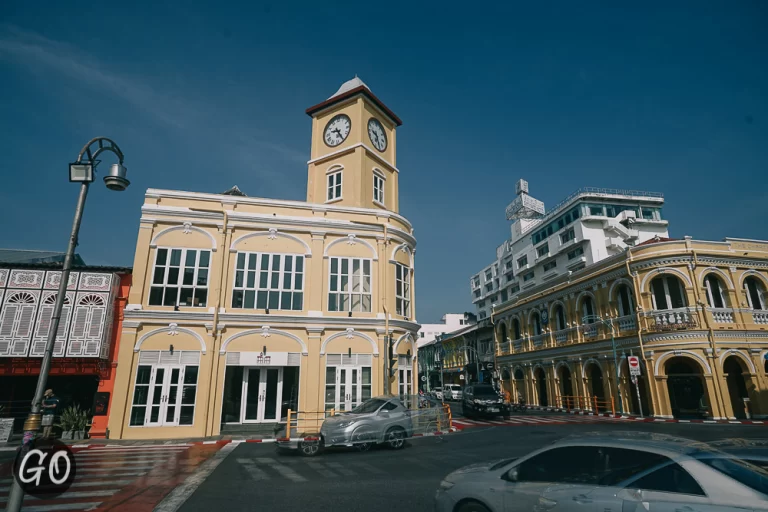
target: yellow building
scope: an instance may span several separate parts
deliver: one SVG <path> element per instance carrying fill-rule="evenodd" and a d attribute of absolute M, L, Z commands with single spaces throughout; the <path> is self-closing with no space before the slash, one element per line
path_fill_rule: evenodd
<path fill-rule="evenodd" d="M 528 290 L 492 310 L 497 362 L 503 384 L 514 399 L 521 394 L 531 404 L 594 410 L 595 397 L 600 410 L 620 409 L 616 391 L 617 374 L 612 347 L 615 342 L 621 406 L 625 412 L 640 413 L 662 418 L 738 419 L 768 417 L 768 258 L 768 242 L 728 238 L 721 242 L 686 240 L 653 239 L 573 273 Z M 639 356 L 641 373 L 636 386 L 630 380 L 627 356 Z"/>
<path fill-rule="evenodd" d="M 306 111 L 313 119 L 306 202 L 245 197 L 236 187 L 223 195 L 151 189 L 146 192 L 135 256 L 133 285 L 125 313 L 115 392 L 109 424 L 110 437 L 127 439 L 197 437 L 227 433 L 268 432 L 292 410 L 307 412 L 350 409 L 368 397 L 384 393 L 410 393 L 415 387 L 415 340 L 419 325 L 415 322 L 414 257 L 416 242 L 410 222 L 399 214 L 396 130 L 402 122 L 357 78 L 345 83 L 332 97 Z M 393 361 L 388 356 L 388 333 L 392 341 Z"/>

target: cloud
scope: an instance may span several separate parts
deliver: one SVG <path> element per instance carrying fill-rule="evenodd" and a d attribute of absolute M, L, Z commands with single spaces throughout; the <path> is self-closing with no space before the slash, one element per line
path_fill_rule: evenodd
<path fill-rule="evenodd" d="M 125 102 L 157 122 L 176 131 L 193 131 L 209 144 L 215 139 L 222 141 L 234 139 L 241 145 L 240 151 L 245 150 L 252 158 L 259 158 L 258 149 L 275 153 L 285 160 L 296 163 L 305 163 L 308 158 L 306 154 L 281 143 L 258 137 L 259 131 L 249 120 L 233 118 L 222 120 L 222 112 L 212 110 L 210 106 L 192 101 L 177 95 L 170 95 L 160 91 L 145 80 L 119 73 L 110 69 L 97 59 L 68 43 L 53 40 L 36 33 L 9 24 L 0 24 L 0 59 L 12 61 L 17 65 L 31 70 L 54 74 L 59 79 L 67 79 L 81 86 Z M 217 119 L 216 128 L 211 134 L 211 119 Z M 194 137 L 195 133 L 185 134 Z M 220 131 L 225 126 L 225 132 Z"/>

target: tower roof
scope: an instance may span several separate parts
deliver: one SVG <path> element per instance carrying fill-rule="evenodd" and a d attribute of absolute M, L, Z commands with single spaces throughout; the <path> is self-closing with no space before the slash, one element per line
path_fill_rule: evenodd
<path fill-rule="evenodd" d="M 318 112 L 335 104 L 353 97 L 358 94 L 364 95 L 398 126 L 402 125 L 400 118 L 393 112 L 380 100 L 373 94 L 371 90 L 359 77 L 355 76 L 354 78 L 343 83 L 334 95 L 322 102 L 307 109 L 306 113 L 311 116 Z"/>

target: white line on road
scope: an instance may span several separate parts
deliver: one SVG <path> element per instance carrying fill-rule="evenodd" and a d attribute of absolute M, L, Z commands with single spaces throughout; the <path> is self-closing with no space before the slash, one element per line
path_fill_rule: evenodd
<path fill-rule="evenodd" d="M 128 468 L 86 468 L 77 470 L 78 475 L 84 474 L 103 473 L 114 473 L 112 476 L 115 476 L 119 473 L 115 473 Z M 129 469 L 136 470 L 151 470 L 157 466 L 150 465 L 148 466 L 134 466 Z"/>
<path fill-rule="evenodd" d="M 254 464 L 252 460 L 243 458 L 238 458 L 237 462 L 241 464 L 249 474 L 252 480 L 256 481 L 267 480 L 270 478 L 265 472 L 260 469 Z"/>
<path fill-rule="evenodd" d="M 340 473 L 345 476 L 354 476 L 355 472 L 345 468 L 339 463 L 337 462 L 326 462 L 327 465 Z"/>
<path fill-rule="evenodd" d="M 102 502 L 81 502 L 79 503 L 69 503 L 45 505 L 29 506 L 24 506 L 24 512 L 56 512 L 61 511 L 84 510 L 89 510 L 94 509 L 99 506 Z"/>
<path fill-rule="evenodd" d="M 104 451 L 127 450 L 140 450 L 144 449 L 151 450 L 174 448 L 182 447 L 187 448 L 193 445 L 184 443 L 183 443 L 178 443 L 174 444 L 154 445 L 124 445 L 102 446 L 93 446 L 89 448 L 89 451 Z"/>
<path fill-rule="evenodd" d="M 272 464 L 271 467 L 278 472 L 284 477 L 289 479 L 295 482 L 306 482 L 307 479 L 300 475 L 292 469 L 284 465 L 280 464 Z"/>
<path fill-rule="evenodd" d="M 63 496 L 67 499 L 72 499 L 96 497 L 102 497 L 111 496 L 118 492 L 118 489 L 113 489 L 109 490 L 89 491 L 84 491 L 68 492 Z M 32 496 L 25 496 L 23 501 L 33 501 L 42 499 Z M 5 502 L 9 499 L 6 497 L 0 497 L 0 502 Z"/>
<path fill-rule="evenodd" d="M 307 464 L 308 466 L 322 475 L 329 478 L 337 478 L 338 474 L 331 470 L 325 467 L 322 463 L 316 462 L 308 462 Z"/>
<path fill-rule="evenodd" d="M 206 461 L 191 475 L 180 485 L 175 488 L 155 507 L 154 512 L 176 512 L 216 468 L 239 444 L 230 443 L 225 445 Z"/>

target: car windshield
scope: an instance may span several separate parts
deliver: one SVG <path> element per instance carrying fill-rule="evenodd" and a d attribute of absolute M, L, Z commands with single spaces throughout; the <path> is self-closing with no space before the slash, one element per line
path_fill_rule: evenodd
<path fill-rule="evenodd" d="M 474 396 L 489 397 L 496 397 L 497 394 L 494 388 L 490 386 L 478 386 L 473 389 Z"/>
<path fill-rule="evenodd" d="M 750 488 L 768 496 L 768 471 L 762 468 L 740 459 L 704 453 L 696 457 L 699 461 Z"/>
<path fill-rule="evenodd" d="M 353 409 L 348 413 L 353 414 L 366 414 L 375 412 L 382 406 L 387 402 L 387 400 L 378 398 L 374 398 L 364 402 L 357 407 Z"/>

